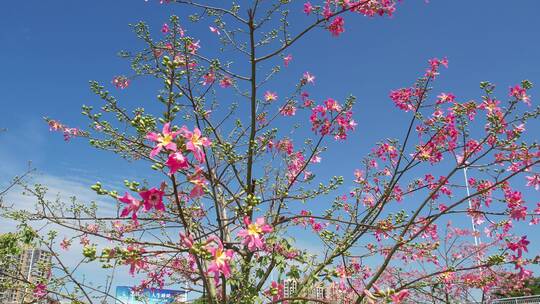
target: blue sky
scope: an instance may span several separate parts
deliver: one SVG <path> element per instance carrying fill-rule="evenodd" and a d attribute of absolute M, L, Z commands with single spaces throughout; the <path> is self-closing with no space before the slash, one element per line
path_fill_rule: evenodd
<path fill-rule="evenodd" d="M 295 56 L 290 67 L 272 87 L 280 94 L 280 87 L 294 81 L 307 69 L 317 76 L 316 85 L 310 92 L 321 98 L 332 97 L 341 100 L 351 93 L 359 98 L 355 109 L 358 128 L 347 145 L 347 161 L 341 161 L 344 151 L 337 144 L 329 143 L 331 152 L 324 158 L 328 161 L 321 168 L 323 174 L 352 176 L 352 169 L 379 139 L 398 136 L 407 117 L 393 107 L 388 98 L 390 90 L 411 84 L 423 70 L 428 58 L 448 56 L 450 65 L 436 84 L 436 91 L 452 92 L 462 100 L 478 99 L 481 93 L 478 87 L 480 81 L 489 80 L 498 85 L 500 97 L 506 96 L 508 87 L 524 79 L 540 84 L 540 43 L 538 39 L 540 2 L 536 0 L 508 1 L 469 0 L 433 1 L 408 0 L 400 4 L 394 18 L 367 18 L 349 15 L 346 19 L 346 33 L 335 39 L 327 31 L 317 30 L 289 51 Z M 20 173 L 30 160 L 41 174 L 89 185 L 98 179 L 119 182 L 126 178 L 142 178 L 147 171 L 145 166 L 129 164 L 114 155 L 93 149 L 79 139 L 65 144 L 60 134 L 51 134 L 41 117 L 50 116 L 72 126 L 86 126 L 86 122 L 79 113 L 81 104 L 95 105 L 98 101 L 88 89 L 88 80 L 97 80 L 107 85 L 114 75 L 128 73 L 129 63 L 115 56 L 120 49 L 135 50 L 141 48 L 127 24 L 143 20 L 157 30 L 173 13 L 185 20 L 187 12 L 183 6 L 162 6 L 141 0 L 91 1 L 29 1 L 3 1 L 0 5 L 0 105 L 3 113 L 0 127 L 9 129 L 0 135 L 0 174 L 5 177 Z M 117 96 L 135 104 L 143 104 L 155 96 L 155 90 L 140 88 L 135 92 L 119 92 Z M 192 28 L 203 43 L 214 38 L 209 32 L 205 23 Z M 536 123 L 528 127 L 537 140 L 540 125 Z M 531 91 L 534 100 L 540 91 L 536 88 Z M 540 241 L 537 236 L 529 235 L 530 239 Z"/>
<path fill-rule="evenodd" d="M 523 79 L 538 80 L 540 75 L 540 43 L 536 36 L 540 23 L 534 12 L 540 7 L 538 1 L 526 0 L 510 5 L 508 1 L 457 1 L 404 1 L 394 17 L 369 19 L 358 16 L 349 16 L 346 20 L 346 33 L 338 38 L 332 38 L 328 32 L 320 30 L 314 32 L 290 51 L 296 57 L 288 71 L 282 75 L 283 83 L 297 78 L 306 69 L 317 75 L 317 83 L 312 93 L 342 99 L 350 93 L 356 95 L 359 101 L 356 111 L 359 127 L 352 145 L 358 156 L 364 155 L 376 140 L 392 135 L 382 131 L 397 130 L 406 117 L 391 106 L 387 97 L 389 90 L 410 84 L 424 68 L 426 60 L 433 57 L 448 56 L 450 67 L 437 84 L 437 89 L 454 92 L 460 98 L 477 98 L 480 94 L 478 82 L 489 80 L 499 85 L 501 95 L 506 94 L 507 87 Z M 0 125 L 10 131 L 1 136 L 0 156 L 7 161 L 1 167 L 17 170 L 30 159 L 38 169 L 51 174 L 64 175 L 73 170 L 88 170 L 97 175 L 134 174 L 135 168 L 117 160 L 115 156 L 93 150 L 80 140 L 65 144 L 60 136 L 50 135 L 42 120 L 43 116 L 54 117 L 70 125 L 87 125 L 79 114 L 81 103 L 95 105 L 98 101 L 88 89 L 88 80 L 97 80 L 108 85 L 112 76 L 128 72 L 128 63 L 114 55 L 121 49 L 136 50 L 140 47 L 127 24 L 143 20 L 156 29 L 173 13 L 185 17 L 185 8 L 180 6 L 162 6 L 135 0 L 125 1 L 95 1 L 90 5 L 75 1 L 5 1 L 0 6 L 1 83 L 3 88 L 0 102 L 5 114 Z M 347 169 L 349 165 L 338 161 L 330 167 L 337 172 Z M 212 38 L 207 30 L 199 31 L 201 39 Z M 155 96 L 153 91 L 137 91 L 144 96 Z M 132 102 L 141 104 L 143 97 L 134 97 Z"/>

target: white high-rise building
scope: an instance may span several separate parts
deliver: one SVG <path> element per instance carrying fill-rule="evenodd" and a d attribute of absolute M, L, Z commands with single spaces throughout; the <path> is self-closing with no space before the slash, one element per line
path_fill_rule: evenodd
<path fill-rule="evenodd" d="M 293 296 L 297 291 L 298 284 L 296 280 L 292 279 L 286 279 L 283 284 L 284 286 L 284 297 L 287 298 Z"/>
<path fill-rule="evenodd" d="M 49 266 L 51 259 L 50 252 L 39 249 L 25 249 L 21 254 L 11 257 L 11 263 L 4 265 L 0 272 L 0 303 L 5 304 L 10 304 L 27 303 L 33 301 L 33 290 L 30 290 L 25 283 L 35 283 L 39 280 L 47 277 L 49 270 Z"/>

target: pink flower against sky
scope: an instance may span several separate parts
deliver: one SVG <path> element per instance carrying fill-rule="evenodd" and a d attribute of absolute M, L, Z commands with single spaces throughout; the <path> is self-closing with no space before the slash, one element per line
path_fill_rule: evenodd
<path fill-rule="evenodd" d="M 269 102 L 277 100 L 278 97 L 276 93 L 275 92 L 267 91 L 266 92 L 264 95 L 264 97 L 265 101 Z"/>
<path fill-rule="evenodd" d="M 151 188 L 151 189 L 144 191 L 139 192 L 139 194 L 143 200 L 144 207 L 145 211 L 148 211 L 154 208 L 159 211 L 165 211 L 165 207 L 163 201 L 164 192 L 156 188 Z"/>
<path fill-rule="evenodd" d="M 527 240 L 527 236 L 522 236 L 521 239 L 515 242 L 507 242 L 507 248 L 515 252 L 516 252 L 518 257 L 521 257 L 523 251 L 527 252 L 527 246 L 528 246 L 530 242 Z"/>
<path fill-rule="evenodd" d="M 343 17 L 339 16 L 332 21 L 328 27 L 328 30 L 333 34 L 331 35 L 336 37 L 338 36 L 345 31 L 344 26 L 344 21 Z"/>
<path fill-rule="evenodd" d="M 203 137 L 200 130 L 196 127 L 192 132 L 186 129 L 188 128 L 182 128 L 182 136 L 188 140 L 186 144 L 186 149 L 192 152 L 199 163 L 205 163 L 205 155 L 203 147 L 207 147 L 211 145 L 211 141 L 207 137 Z"/>
<path fill-rule="evenodd" d="M 139 192 L 142 199 L 142 202 L 136 199 L 126 192 L 122 198 L 121 196 L 118 200 L 123 203 L 128 204 L 122 211 L 120 215 L 122 218 L 132 213 L 132 218 L 137 224 L 138 212 L 143 205 L 144 207 L 144 211 L 148 211 L 154 208 L 159 211 L 165 211 L 165 207 L 163 201 L 164 192 L 156 188 L 151 188 L 151 189 Z"/>
<path fill-rule="evenodd" d="M 142 204 L 141 202 L 134 198 L 128 193 L 126 192 L 124 196 L 120 198 L 119 199 L 120 202 L 127 204 L 127 205 L 122 211 L 120 215 L 121 217 L 125 217 L 131 213 L 132 214 L 132 218 L 136 223 L 138 215 L 137 214 Z"/>
<path fill-rule="evenodd" d="M 286 67 L 288 67 L 290 62 L 292 61 L 293 57 L 291 54 L 289 54 L 283 58 L 285 68 Z"/>
<path fill-rule="evenodd" d="M 222 88 L 227 88 L 231 86 L 232 84 L 233 83 L 231 78 L 227 76 L 226 76 L 222 78 L 219 83 Z"/>
<path fill-rule="evenodd" d="M 143 248 L 140 248 L 134 245 L 130 245 L 127 247 L 128 257 L 124 263 L 130 266 L 129 273 L 133 276 L 136 274 L 134 273 L 139 271 L 137 270 L 144 269 L 147 265 L 147 263 L 144 257 L 142 255 L 147 251 Z"/>
<path fill-rule="evenodd" d="M 397 304 L 404 303 L 404 302 L 410 294 L 410 292 L 409 291 L 405 289 L 406 290 L 401 290 L 401 291 L 390 296 L 391 299 L 393 304 Z"/>
<path fill-rule="evenodd" d="M 294 104 L 289 103 L 284 106 L 280 108 L 280 113 L 284 116 L 294 116 L 296 113 L 297 108 L 293 105 Z"/>
<path fill-rule="evenodd" d="M 518 85 L 515 86 L 510 88 L 510 91 L 509 96 L 513 97 L 524 102 L 528 105 L 530 106 L 531 105 L 530 96 L 527 95 L 527 91 L 522 86 Z"/>
<path fill-rule="evenodd" d="M 169 32 L 170 30 L 170 29 L 167 23 L 164 23 L 161 29 L 161 32 L 165 34 Z"/>
<path fill-rule="evenodd" d="M 170 123 L 166 123 L 163 127 L 161 134 L 153 132 L 147 134 L 146 138 L 156 143 L 150 154 L 150 157 L 155 157 L 162 149 L 166 149 L 172 151 L 176 151 L 177 147 L 174 141 L 175 137 L 181 132 L 179 131 L 171 132 L 170 127 Z"/>
<path fill-rule="evenodd" d="M 193 184 L 193 187 L 189 195 L 190 198 L 196 198 L 204 195 L 204 187 L 206 183 L 206 180 L 202 173 L 202 169 L 198 168 L 197 167 L 194 174 L 193 174 L 188 177 L 188 181 Z"/>
<path fill-rule="evenodd" d="M 202 84 L 204 85 L 208 85 L 213 83 L 215 80 L 215 73 L 211 72 L 209 72 L 203 75 L 203 80 Z"/>
<path fill-rule="evenodd" d="M 213 33 L 218 34 L 216 35 L 221 35 L 221 33 L 218 28 L 210 26 L 209 27 L 210 31 Z"/>
<path fill-rule="evenodd" d="M 197 50 L 201 48 L 199 39 L 197 42 L 190 41 L 187 46 L 187 49 L 190 54 L 196 54 Z"/>
<path fill-rule="evenodd" d="M 526 185 L 530 187 L 534 187 L 535 190 L 540 190 L 540 174 L 534 174 L 534 175 L 526 177 L 527 181 L 527 183 Z"/>
<path fill-rule="evenodd" d="M 230 263 L 234 255 L 234 251 L 230 249 L 224 249 L 223 244 L 218 240 L 216 240 L 217 244 L 217 247 L 211 247 L 206 249 L 212 254 L 212 259 L 210 264 L 208 268 L 208 273 L 213 274 L 215 282 L 217 283 L 221 274 L 227 278 L 231 275 Z"/>
<path fill-rule="evenodd" d="M 112 83 L 116 88 L 120 89 L 124 89 L 128 87 L 130 83 L 130 81 L 126 76 L 122 76 L 115 76 L 112 81 Z"/>
<path fill-rule="evenodd" d="M 60 244 L 60 246 L 63 250 L 67 251 L 71 245 L 72 241 L 70 240 L 66 237 L 64 237 L 64 238 Z"/>
<path fill-rule="evenodd" d="M 265 223 L 265 219 L 262 217 L 257 218 L 254 223 L 246 216 L 244 219 L 245 228 L 239 231 L 238 236 L 244 239 L 243 240 L 242 243 L 247 246 L 250 251 L 254 251 L 258 249 L 264 249 L 264 239 L 263 241 L 264 234 L 270 233 L 273 230 L 271 226 Z"/>
<path fill-rule="evenodd" d="M 303 79 L 302 79 L 305 83 L 309 83 L 314 84 L 315 79 L 315 75 L 314 77 L 310 72 L 305 72 L 303 75 Z"/>
<path fill-rule="evenodd" d="M 171 175 L 175 173 L 179 170 L 184 170 L 189 168 L 189 165 L 187 159 L 181 152 L 177 151 L 177 152 L 170 154 L 165 164 L 170 170 L 169 174 Z"/>
<path fill-rule="evenodd" d="M 309 1 L 305 3 L 304 3 L 303 7 L 303 11 L 306 15 L 310 15 L 310 14 L 313 10 L 313 6 Z"/>

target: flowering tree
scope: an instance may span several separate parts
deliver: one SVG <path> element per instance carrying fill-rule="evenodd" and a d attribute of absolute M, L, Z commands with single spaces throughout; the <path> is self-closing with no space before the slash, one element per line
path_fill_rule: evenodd
<path fill-rule="evenodd" d="M 356 125 L 353 119 L 354 96 L 340 102 L 329 96 L 312 96 L 309 92 L 316 78 L 307 71 L 291 87 L 272 88 L 272 79 L 294 62 L 288 48 L 311 32 L 322 28 L 339 37 L 345 30 L 345 16 L 353 15 L 380 17 L 392 15 L 397 7 L 394 0 L 327 0 L 298 7 L 293 1 L 254 1 L 246 8 L 233 3 L 225 8 L 192 1 L 162 1 L 164 5 L 192 7 L 191 21 L 205 23 L 221 44 L 222 57 L 213 58 L 203 53 L 205 43 L 192 36 L 179 18 L 173 15 L 155 36 L 144 22 L 134 25 L 134 30 L 145 46 L 141 52 L 121 54 L 132 61 L 133 75 L 113 77 L 112 85 L 118 89 L 135 90 L 146 79 L 162 83 L 155 102 L 161 109 L 153 111 L 117 100 L 104 86 L 92 81 L 91 89 L 104 103 L 98 108 L 83 105 L 83 114 L 91 121 L 89 130 L 74 129 L 48 118 L 50 130 L 63 132 L 66 141 L 74 137 L 86 138 L 93 147 L 113 152 L 131 161 L 146 162 L 155 172 L 155 182 L 125 181 L 125 189 L 116 189 L 97 183 L 91 187 L 97 194 L 113 198 L 118 204 L 117 215 L 102 215 L 96 206 L 74 200 L 71 204 L 47 199 L 43 187 L 25 188 L 39 199 L 37 212 L 7 212 L 26 228 L 34 221 L 45 221 L 74 231 L 75 236 L 66 237 L 53 233 L 34 236 L 52 251 L 54 270 L 65 273 L 35 287 L 37 295 L 53 294 L 86 303 L 116 298 L 110 291 L 110 281 L 102 289 L 81 280 L 62 262 L 57 246 L 67 251 L 74 240 L 84 245 L 82 262 L 100 261 L 106 269 L 127 264 L 130 274 L 143 277 L 134 289 L 157 288 L 184 281 L 206 303 L 298 303 L 309 300 L 322 303 L 331 301 L 313 296 L 311 290 L 323 281 L 332 285 L 332 298 L 351 303 L 447 301 L 466 299 L 474 288 L 486 297 L 509 277 L 522 282 L 532 276 L 526 265 L 534 261 L 526 257 L 528 238 L 514 231 L 515 222 L 539 223 L 540 205 L 526 204 L 521 191 L 526 185 L 534 191 L 540 188 L 538 144 L 525 142 L 525 122 L 540 115 L 540 108 L 531 108 L 530 81 L 522 81 L 501 99 L 496 98 L 494 84 L 481 82 L 482 97 L 467 101 L 450 93 L 433 93 L 432 84 L 448 64 L 447 58 L 429 60 L 427 68 L 411 86 L 391 91 L 390 100 L 410 118 L 399 139 L 384 139 L 362 160 L 349 160 L 357 169 L 346 173 L 351 179 L 352 189 L 343 189 L 344 177 L 317 177 L 317 164 L 323 160 L 327 141 L 348 141 Z M 308 236 L 321 245 L 316 253 L 295 242 L 290 235 Z M 282 283 L 286 277 L 299 281 L 298 288 L 286 297 Z M 472 231 L 451 223 L 458 216 L 468 217 L 474 223 Z M 300 31 L 288 23 L 300 16 L 311 23 Z M 294 132 L 299 128 L 311 129 L 312 137 L 306 138 Z M 106 246 L 98 245 L 99 238 L 111 242 Z M 471 242 L 481 235 L 483 242 Z M 231 95 L 240 101 L 231 104 Z"/>

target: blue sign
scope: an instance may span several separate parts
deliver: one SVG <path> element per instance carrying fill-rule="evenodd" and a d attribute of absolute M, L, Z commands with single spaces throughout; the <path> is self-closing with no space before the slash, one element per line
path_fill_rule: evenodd
<path fill-rule="evenodd" d="M 116 287 L 116 292 L 117 304 L 163 304 L 180 303 L 187 302 L 187 292 L 178 290 L 158 289 L 144 289 L 143 292 L 139 293 L 134 292 L 131 287 L 123 286 Z"/>

